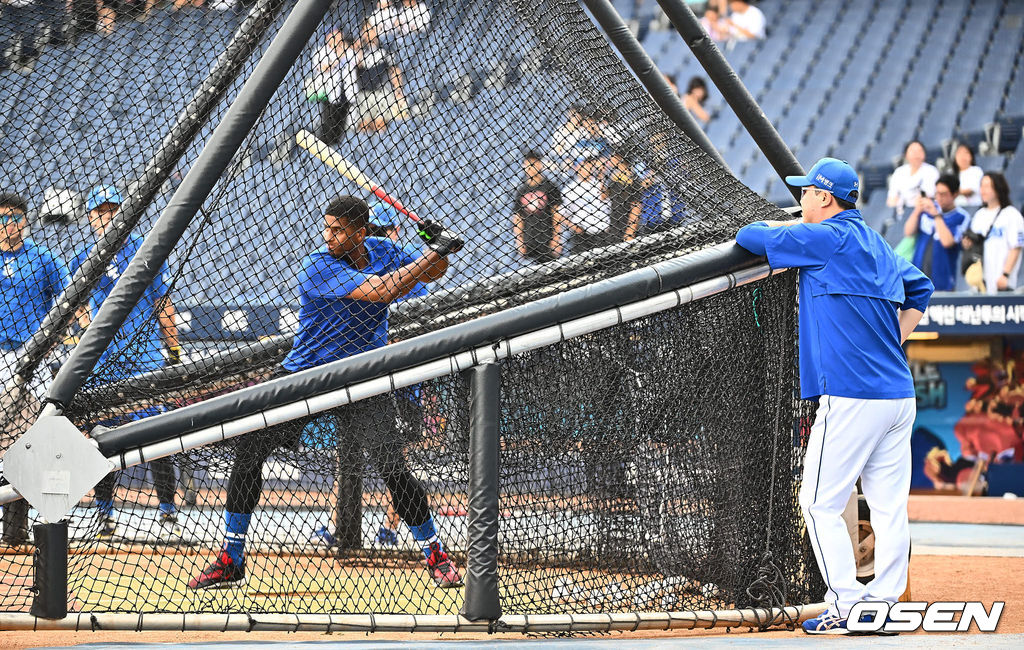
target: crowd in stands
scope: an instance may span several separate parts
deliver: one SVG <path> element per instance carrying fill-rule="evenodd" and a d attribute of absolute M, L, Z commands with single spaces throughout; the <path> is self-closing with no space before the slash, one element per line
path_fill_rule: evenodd
<path fill-rule="evenodd" d="M 39 54 L 39 44 L 73 41 L 82 34 L 94 31 L 106 37 L 115 32 L 118 21 L 131 20 L 143 22 L 149 19 L 162 0 L 1 0 L 0 5 L 0 32 L 10 39 L 0 43 L 0 70 L 8 68 L 27 73 L 32 71 L 32 64 Z M 190 8 L 204 8 L 217 11 L 234 9 L 253 4 L 254 0 L 165 0 L 166 8 L 175 11 Z"/>
<path fill-rule="evenodd" d="M 905 237 L 896 247 L 897 251 L 931 278 L 938 291 L 956 290 L 961 275 L 972 290 L 989 293 L 1015 290 L 1018 286 L 1024 236 L 1024 216 L 1011 204 L 1008 180 L 999 172 L 985 172 L 974 164 L 974 153 L 967 144 L 958 145 L 945 173 L 926 161 L 925 146 L 915 139 L 905 147 L 904 163 L 895 169 L 889 181 L 887 205 L 894 210 L 893 221 L 901 223 Z"/>
<path fill-rule="evenodd" d="M 567 109 L 565 123 L 553 134 L 550 152 L 527 151 L 523 157 L 524 180 L 514 191 L 512 206 L 513 223 L 519 255 L 527 262 L 547 262 L 571 252 L 577 253 L 658 232 L 685 223 L 686 209 L 683 199 L 666 184 L 656 171 L 622 151 L 611 116 L 596 107 L 574 105 Z M 653 142 L 654 155 L 664 157 L 664 147 Z M 672 168 L 671 160 L 662 160 L 665 168 Z"/>
<path fill-rule="evenodd" d="M 706 7 L 700 23 L 716 43 L 762 39 L 766 37 L 766 21 L 763 12 L 751 3 L 745 0 L 711 0 L 702 4 Z"/>

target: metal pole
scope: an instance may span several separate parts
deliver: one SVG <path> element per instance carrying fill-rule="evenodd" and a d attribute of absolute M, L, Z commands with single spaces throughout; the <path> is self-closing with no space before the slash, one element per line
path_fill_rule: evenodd
<path fill-rule="evenodd" d="M 683 0 L 658 0 L 659 4 L 700 63 L 777 173 L 783 179 L 788 175 L 804 175 L 804 170 L 794 155 L 714 42 L 708 35 L 693 12 Z M 800 189 L 786 186 L 799 203 Z"/>
<path fill-rule="evenodd" d="M 194 165 L 176 191 L 167 207 L 148 235 L 134 258 L 50 387 L 46 400 L 64 406 L 70 402 L 153 279 L 199 210 L 278 87 L 331 6 L 331 0 L 304 0 L 298 2 L 206 144 Z"/>
<path fill-rule="evenodd" d="M 33 337 L 26 343 L 16 374 L 27 381 L 67 328 L 79 306 L 85 304 L 97 280 L 151 204 L 162 184 L 173 172 L 177 163 L 239 74 L 244 63 L 273 23 L 283 5 L 283 0 L 259 0 L 238 28 L 214 67 L 183 110 L 140 176 L 128 185 L 124 202 L 114 222 L 75 274 L 69 286 L 58 298 Z"/>
<path fill-rule="evenodd" d="M 582 0 L 598 22 L 616 48 L 661 109 L 689 138 L 710 156 L 725 170 L 729 169 L 723 158 L 665 80 L 663 73 L 659 70 L 630 31 L 609 0 Z"/>
<path fill-rule="evenodd" d="M 467 569 L 464 604 L 460 614 L 470 620 L 495 620 L 501 617 L 498 569 L 499 489 L 500 456 L 499 451 L 500 429 L 500 390 L 501 366 L 492 360 L 470 368 L 466 374 L 470 383 L 470 418 L 468 508 L 467 526 L 468 532 Z"/>

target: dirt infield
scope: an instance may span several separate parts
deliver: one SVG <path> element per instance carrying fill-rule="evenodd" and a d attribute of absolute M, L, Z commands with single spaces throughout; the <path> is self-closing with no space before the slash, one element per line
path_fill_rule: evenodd
<path fill-rule="evenodd" d="M 912 596 L 916 600 L 979 600 L 988 604 L 998 599 L 1007 602 L 999 629 L 1000 633 L 1024 633 L 1024 558 L 944 556 L 915 556 L 911 565 Z M 0 648 L 20 648 L 46 646 L 67 646 L 79 644 L 104 642 L 141 643 L 224 642 L 233 640 L 289 642 L 335 640 L 368 640 L 368 635 L 361 633 L 336 633 L 329 636 L 318 633 L 254 633 L 246 634 L 147 632 L 142 634 L 133 632 L 5 632 L 0 635 Z M 442 638 L 448 640 L 524 639 L 529 637 L 518 635 L 489 636 L 478 634 L 467 635 L 407 634 L 381 634 L 372 636 L 373 640 L 415 641 Z M 727 633 L 723 630 L 688 631 L 651 632 L 628 634 L 613 633 L 609 638 L 669 638 L 703 636 L 719 636 Z M 777 631 L 765 633 L 763 637 L 785 637 L 799 632 Z M 754 633 L 734 631 L 728 633 L 746 636 Z"/>

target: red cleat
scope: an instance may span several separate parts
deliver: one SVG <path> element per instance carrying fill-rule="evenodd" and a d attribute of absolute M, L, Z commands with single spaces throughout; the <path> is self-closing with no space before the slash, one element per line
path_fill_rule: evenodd
<path fill-rule="evenodd" d="M 245 567 L 244 558 L 240 565 L 236 565 L 227 553 L 223 549 L 217 559 L 198 576 L 189 581 L 187 587 L 194 590 L 224 588 L 242 584 L 245 579 Z"/>
<path fill-rule="evenodd" d="M 430 545 L 430 556 L 427 560 L 427 568 L 434 583 L 441 588 L 452 588 L 461 587 L 463 583 L 460 575 L 456 568 L 446 553 L 440 549 L 439 544 L 435 543 Z"/>

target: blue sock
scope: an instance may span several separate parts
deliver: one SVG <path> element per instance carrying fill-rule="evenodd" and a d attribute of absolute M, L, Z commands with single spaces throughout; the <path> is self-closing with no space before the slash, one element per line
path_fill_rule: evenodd
<path fill-rule="evenodd" d="M 430 559 L 430 548 L 431 544 L 437 544 L 439 551 L 443 551 L 443 546 L 438 538 L 434 521 L 431 515 L 426 522 L 418 525 L 408 525 L 413 537 L 420 545 L 427 559 Z"/>
<path fill-rule="evenodd" d="M 171 515 L 175 515 L 177 511 L 175 505 L 170 503 L 159 503 L 159 510 L 162 514 Z"/>
<path fill-rule="evenodd" d="M 235 564 L 241 564 L 244 557 L 244 552 L 245 540 L 250 521 L 251 514 L 246 514 L 226 512 L 225 517 L 225 539 L 224 550 Z"/>
<path fill-rule="evenodd" d="M 105 500 L 97 499 L 95 502 L 101 516 L 107 518 L 112 518 L 114 510 L 113 501 L 111 500 Z"/>

